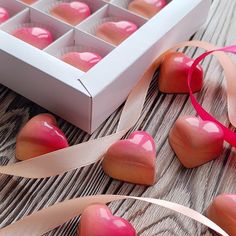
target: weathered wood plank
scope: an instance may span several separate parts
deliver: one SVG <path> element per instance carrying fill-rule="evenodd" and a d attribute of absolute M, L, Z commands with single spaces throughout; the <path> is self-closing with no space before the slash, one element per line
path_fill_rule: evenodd
<path fill-rule="evenodd" d="M 196 169 L 188 170 L 181 166 L 170 147 L 167 139 L 169 129 L 177 118 L 183 114 L 195 114 L 186 95 L 165 95 L 158 92 L 156 79 L 154 80 L 150 89 L 143 113 L 134 129 L 145 129 L 154 136 L 158 147 L 157 158 L 157 183 L 153 186 L 148 188 L 113 180 L 104 174 L 99 163 L 63 175 L 42 180 L 28 180 L 14 177 L 0 176 L 0 227 L 9 224 L 32 212 L 63 200 L 91 194 L 102 193 L 128 194 L 138 196 L 145 196 L 166 199 L 188 206 L 202 213 L 215 195 L 223 192 L 236 193 L 235 175 L 236 167 L 235 153 L 226 143 L 224 153 L 216 160 Z M 130 220 L 137 230 L 138 234 L 143 236 L 148 235 L 213 235 L 206 228 L 187 218 L 161 208 L 149 204 L 131 201 L 129 200 L 110 204 L 113 212 Z M 0 86 L 0 164 L 3 165 L 14 161 L 15 137 L 20 128 L 31 116 L 45 111 L 45 110 L 2 86 Z M 236 31 L 236 0 L 214 0 L 208 21 L 200 31 L 194 35 L 194 39 L 199 39 L 211 42 L 217 45 L 222 46 L 235 43 Z M 213 58 L 207 58 L 203 64 L 206 72 L 205 85 L 203 91 L 197 95 L 198 100 L 213 114 L 220 120 L 228 125 L 226 110 L 225 90 L 220 87 L 224 83 L 221 68 Z M 92 136 L 88 135 L 59 118 L 59 123 L 69 140 L 70 144 L 78 143 L 114 132 L 121 109 L 117 110 Z M 80 218 L 75 218 L 47 235 L 76 235 L 77 225 Z M 188 56 L 198 56 L 203 50 L 187 49 Z"/>

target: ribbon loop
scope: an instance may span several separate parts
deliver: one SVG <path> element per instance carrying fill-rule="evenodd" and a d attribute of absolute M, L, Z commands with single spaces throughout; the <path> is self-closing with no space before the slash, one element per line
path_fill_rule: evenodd
<path fill-rule="evenodd" d="M 236 134 L 218 121 L 205 110 L 197 101 L 193 94 L 191 87 L 191 83 L 192 77 L 194 70 L 200 62 L 206 58 L 209 55 L 213 53 L 220 52 L 226 52 L 235 53 L 236 55 L 236 46 L 229 46 L 223 48 L 212 50 L 205 53 L 204 53 L 197 58 L 196 58 L 189 71 L 188 76 L 188 85 L 190 96 L 191 102 L 198 114 L 203 120 L 206 120 L 214 122 L 218 124 L 222 129 L 224 133 L 224 139 L 234 147 L 236 147 Z M 236 108 L 236 90 L 232 89 L 232 87 L 236 89 L 236 86 L 233 85 L 236 84 L 236 66 L 232 61 L 227 58 L 223 58 L 223 63 L 222 67 L 226 63 L 227 63 L 227 67 L 228 69 L 226 75 L 228 75 L 227 79 L 228 101 L 228 112 L 230 117 L 231 115 L 231 121 L 235 126 L 236 114 L 235 112 Z M 235 81 L 232 80 L 234 79 Z"/>

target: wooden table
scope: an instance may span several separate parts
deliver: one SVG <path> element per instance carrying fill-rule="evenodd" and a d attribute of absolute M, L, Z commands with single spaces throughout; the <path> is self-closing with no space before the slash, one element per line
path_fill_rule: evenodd
<path fill-rule="evenodd" d="M 143 113 L 134 129 L 145 130 L 154 136 L 157 146 L 157 183 L 153 186 L 148 188 L 113 180 L 104 174 L 99 163 L 67 173 L 61 176 L 37 180 L 31 180 L 6 176 L 0 176 L 0 226 L 5 226 L 35 211 L 66 199 L 98 193 L 123 194 L 160 198 L 176 202 L 192 208 L 200 212 L 204 211 L 214 197 L 221 193 L 236 193 L 236 161 L 235 154 L 229 145 L 225 144 L 224 152 L 218 159 L 198 168 L 190 170 L 184 168 L 179 162 L 169 145 L 167 138 L 170 127 L 179 116 L 185 114 L 196 114 L 191 106 L 187 95 L 166 95 L 158 92 L 156 79 L 154 80 L 148 95 Z M 185 217 L 159 207 L 144 203 L 131 201 L 115 202 L 109 205 L 115 214 L 126 218 L 134 225 L 139 235 L 166 235 L 192 235 L 213 235 L 205 227 Z M 0 88 L 0 161 L 2 166 L 16 161 L 14 156 L 16 135 L 21 127 L 30 117 L 46 111 L 45 110 L 1 85 Z M 193 38 L 210 42 L 220 46 L 229 45 L 235 43 L 236 33 L 236 0 L 214 0 L 211 9 L 208 20 L 202 29 L 197 32 Z M 210 113 L 214 115 L 220 120 L 228 125 L 225 90 L 220 86 L 224 83 L 221 68 L 213 58 L 207 58 L 203 64 L 205 71 L 205 84 L 201 93 L 197 94 L 197 98 Z M 65 133 L 71 145 L 99 137 L 114 132 L 121 109 L 119 109 L 91 136 L 68 123 L 58 118 L 59 125 Z M 47 235 L 76 235 L 79 218 L 75 218 Z M 198 56 L 202 50 L 187 49 L 188 56 Z"/>

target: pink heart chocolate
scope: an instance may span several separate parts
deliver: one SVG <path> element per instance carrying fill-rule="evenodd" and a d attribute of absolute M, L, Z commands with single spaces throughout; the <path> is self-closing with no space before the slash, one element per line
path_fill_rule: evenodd
<path fill-rule="evenodd" d="M 122 218 L 114 216 L 112 214 L 109 208 L 105 205 L 99 204 L 94 204 L 96 205 L 91 205 L 86 208 L 81 216 L 78 236 L 132 236 L 136 236 L 136 232 L 132 225 L 126 220 Z"/>
<path fill-rule="evenodd" d="M 71 52 L 64 54 L 61 58 L 61 60 L 81 70 L 86 72 L 100 61 L 102 58 L 101 56 L 95 53 L 89 52 Z"/>
<path fill-rule="evenodd" d="M 231 236 L 236 236 L 236 195 L 224 194 L 216 197 L 212 203 L 207 210 L 207 217 L 217 224 L 218 225 L 223 229 Z"/>
<path fill-rule="evenodd" d="M 168 54 L 164 57 L 163 61 L 160 66 L 160 73 L 158 82 L 159 88 L 160 91 L 164 93 L 189 93 L 188 85 L 187 80 L 188 72 L 194 60 L 188 57 L 183 53 L 179 52 L 173 52 Z M 203 70 L 202 68 L 199 64 L 194 71 L 191 84 L 192 91 L 195 92 L 200 91 L 202 87 L 203 81 Z"/>
<path fill-rule="evenodd" d="M 106 22 L 102 24 L 99 26 L 98 27 L 96 31 L 96 35 L 100 38 L 114 45 L 118 45 L 136 31 L 138 27 L 137 26 L 137 25 L 129 21 L 120 21 L 116 22 L 110 21 L 111 22 Z"/>
<path fill-rule="evenodd" d="M 222 130 L 216 123 L 209 121 L 204 121 L 196 117 L 189 116 L 185 116 L 180 118 L 176 121 L 169 134 L 169 140 L 170 144 L 180 161 L 185 167 L 190 168 L 196 167 L 208 162 L 218 157 L 221 153 L 223 149 L 224 135 Z"/>
<path fill-rule="evenodd" d="M 36 116 L 29 120 L 26 124 L 20 131 L 17 137 L 16 142 L 16 158 L 20 160 L 24 160 L 32 158 L 38 156 L 67 147 L 68 147 L 68 143 L 66 138 L 62 131 L 58 127 L 55 119 L 52 115 L 48 114 L 41 114 Z"/>
<path fill-rule="evenodd" d="M 49 45 L 53 42 L 53 37 L 50 31 L 40 27 L 21 27 L 23 28 L 19 28 L 13 31 L 12 34 L 13 35 L 18 38 L 40 49 L 43 49 Z"/>
<path fill-rule="evenodd" d="M 132 0 L 128 6 L 128 10 L 132 11 L 133 12 L 138 14 L 147 18 L 151 18 L 152 17 L 166 6 L 166 0 L 134 0 L 133 2 Z"/>
<path fill-rule="evenodd" d="M 68 23 L 73 25 L 77 25 L 78 24 L 92 14 L 91 13 L 89 6 L 86 3 L 78 1 L 73 1 L 71 2 L 63 2 L 59 3 L 54 7 L 51 9 L 50 13 L 54 16 Z"/>
<path fill-rule="evenodd" d="M 111 146 L 106 153 L 102 163 L 102 166 L 106 174 L 116 179 L 133 183 L 147 185 L 153 185 L 155 182 L 156 169 L 155 168 L 155 160 L 156 150 L 154 141 L 152 137 L 147 133 L 143 131 L 136 131 L 131 134 L 127 139 L 118 141 Z"/>
<path fill-rule="evenodd" d="M 8 17 L 10 17 L 8 12 L 5 8 L 1 7 L 0 8 L 0 24 L 4 22 L 10 18 Z"/>
<path fill-rule="evenodd" d="M 39 0 L 22 0 L 20 1 L 28 4 L 32 4 L 36 2 L 37 1 Z"/>

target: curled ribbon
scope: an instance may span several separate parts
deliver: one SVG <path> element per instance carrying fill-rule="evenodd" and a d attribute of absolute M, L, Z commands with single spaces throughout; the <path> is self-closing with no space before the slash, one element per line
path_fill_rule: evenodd
<path fill-rule="evenodd" d="M 200 117 L 204 120 L 212 121 L 218 124 L 222 129 L 224 133 L 224 139 L 234 147 L 236 147 L 236 134 L 228 128 L 226 127 L 218 121 L 205 110 L 197 101 L 192 92 L 191 85 L 192 73 L 193 75 L 194 70 L 199 63 L 205 58 L 209 55 L 216 52 L 222 52 L 222 51 L 236 54 L 236 46 L 228 46 L 230 47 L 226 47 L 209 51 L 201 55 L 197 58 L 196 58 L 189 71 L 188 78 L 188 85 L 190 96 L 191 102 L 193 106 L 197 112 Z M 236 116 L 235 110 L 232 107 L 232 110 L 230 106 L 234 107 L 236 103 L 236 92 L 235 88 L 236 82 L 232 80 L 236 80 L 236 73 L 232 72 L 234 71 L 236 66 L 231 60 L 226 60 L 229 58 L 221 58 L 223 63 L 227 66 L 227 70 L 225 70 L 225 72 L 227 76 L 227 84 L 228 106 L 228 114 L 232 124 L 235 126 Z"/>
<path fill-rule="evenodd" d="M 0 174 L 10 175 L 28 178 L 44 178 L 57 175 L 92 164 L 101 160 L 106 151 L 113 143 L 122 138 L 128 131 L 128 130 L 134 126 L 141 114 L 149 86 L 152 78 L 157 68 L 165 55 L 171 51 L 173 51 L 183 47 L 190 46 L 199 47 L 209 51 L 210 50 L 218 50 L 215 46 L 206 42 L 196 41 L 192 41 L 188 42 L 185 42 L 178 44 L 169 50 L 165 52 L 160 56 L 158 56 L 144 74 L 138 83 L 133 89 L 129 95 L 124 106 L 117 128 L 116 133 L 100 138 L 79 144 L 70 147 L 46 154 L 40 156 L 35 158 L 5 166 L 0 166 Z M 220 52 L 213 52 L 218 59 L 224 70 L 227 83 L 228 108 L 229 120 L 236 128 L 236 84 L 234 80 L 234 75 L 236 75 L 236 67 L 233 61 L 224 53 L 224 49 L 220 49 Z M 231 131 L 225 127 L 225 134 Z M 198 104 L 198 111 L 202 110 L 201 106 Z M 236 142 L 229 142 L 236 147 Z M 227 136 L 225 135 L 225 140 L 230 141 Z M 194 98 L 191 92 L 191 98 L 194 102 Z M 189 76 L 189 82 L 191 79 L 191 72 Z M 197 107 L 196 102 L 192 103 Z"/>
<path fill-rule="evenodd" d="M 205 111 L 196 100 L 192 93 L 190 85 L 191 83 L 191 76 L 196 65 L 208 55 L 212 52 L 217 57 L 225 72 L 225 76 L 227 81 L 227 90 L 228 110 L 229 120 L 236 127 L 236 91 L 236 83 L 233 81 L 236 74 L 236 67 L 234 63 L 223 51 L 228 51 L 236 53 L 236 47 L 231 47 L 219 49 L 209 43 L 198 41 L 192 41 L 179 44 L 157 57 L 131 92 L 127 99 L 121 115 L 116 133 L 94 140 L 79 144 L 34 158 L 29 160 L 6 166 L 0 166 L 0 174 L 11 175 L 28 178 L 44 178 L 61 174 L 74 169 L 86 166 L 101 160 L 109 146 L 124 136 L 127 132 L 137 121 L 142 111 L 145 99 L 153 74 L 165 55 L 170 52 L 186 46 L 190 46 L 199 47 L 209 51 L 196 59 L 189 72 L 188 79 L 191 100 L 193 105 L 199 114 L 203 119 L 217 121 Z M 116 200 L 127 199 L 134 199 L 156 204 L 181 213 L 209 227 L 223 236 L 229 235 L 219 227 L 201 214 L 186 207 L 173 203 L 161 200 L 149 198 L 143 198 L 124 196 L 104 195 L 102 196 L 93 196 L 69 200 L 40 211 L 28 216 L 17 222 L 0 230 L 0 235 L 8 236 L 25 235 L 41 235 L 60 225 L 66 221 L 80 214 L 85 207 L 92 203 L 105 203 Z M 224 127 L 225 140 L 236 147 L 236 141 L 234 133 L 218 122 L 217 123 Z"/>

